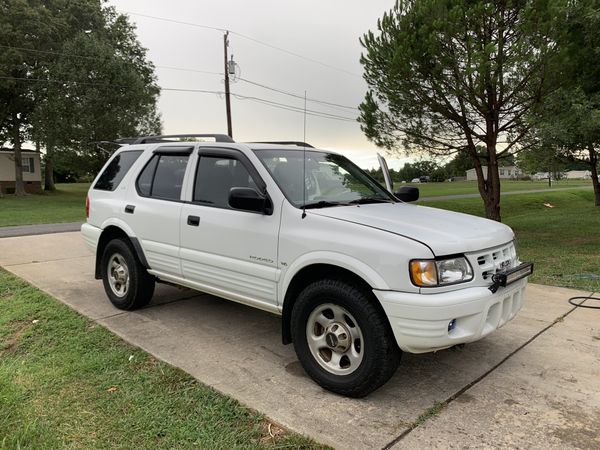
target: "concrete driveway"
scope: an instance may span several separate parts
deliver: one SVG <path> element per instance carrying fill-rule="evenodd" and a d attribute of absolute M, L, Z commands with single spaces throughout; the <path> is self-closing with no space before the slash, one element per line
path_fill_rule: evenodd
<path fill-rule="evenodd" d="M 78 232 L 0 239 L 0 265 L 62 301 L 137 346 L 165 361 L 182 368 L 203 382 L 266 414 L 276 422 L 337 448 L 481 448 L 486 447 L 563 448 L 600 448 L 600 310 L 574 308 L 565 301 L 573 295 L 588 295 L 592 293 L 530 284 L 526 305 L 516 319 L 485 339 L 462 348 L 423 355 L 404 355 L 401 366 L 389 383 L 365 399 L 357 400 L 340 397 L 322 390 L 305 375 L 291 347 L 280 344 L 280 318 L 202 293 L 160 285 L 151 306 L 136 312 L 123 312 L 113 308 L 104 294 L 101 282 L 93 279 L 93 257 L 84 246 Z M 434 415 L 432 407 L 446 401 L 445 406 Z"/>

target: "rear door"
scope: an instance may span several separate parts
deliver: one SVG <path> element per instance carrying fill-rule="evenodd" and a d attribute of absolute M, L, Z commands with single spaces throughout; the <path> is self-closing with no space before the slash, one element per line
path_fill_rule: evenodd
<path fill-rule="evenodd" d="M 189 159 L 194 147 L 171 146 L 165 146 L 155 149 L 136 179 L 135 189 L 130 189 L 125 210 L 126 220 L 139 240 L 151 270 L 175 276 L 181 276 L 181 268 L 179 260 L 180 229 L 179 231 L 184 181 Z"/>
<path fill-rule="evenodd" d="M 233 209 L 228 202 L 229 191 L 234 187 L 249 187 L 264 192 L 265 184 L 248 158 L 240 151 L 229 149 L 219 149 L 201 148 L 195 169 L 193 191 L 190 197 L 191 201 L 183 205 L 181 225 L 181 246 L 180 253 L 183 276 L 197 288 L 223 297 L 270 311 L 277 311 L 276 285 L 277 275 L 277 249 L 281 206 L 274 204 L 270 215 Z"/>

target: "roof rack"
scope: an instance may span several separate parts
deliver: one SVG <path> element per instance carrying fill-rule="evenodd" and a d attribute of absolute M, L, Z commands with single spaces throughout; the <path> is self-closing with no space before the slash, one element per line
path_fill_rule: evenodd
<path fill-rule="evenodd" d="M 177 142 L 172 139 L 179 138 L 214 138 L 216 142 L 234 143 L 235 142 L 230 136 L 223 134 L 178 134 L 176 135 L 161 135 L 132 138 L 125 138 L 117 139 L 116 142 L 123 145 L 169 142 Z"/>
<path fill-rule="evenodd" d="M 314 148 L 315 147 L 305 142 L 297 141 L 260 141 L 258 142 L 252 142 L 250 143 L 263 144 L 270 144 L 289 145 L 293 145 L 297 146 L 310 148 Z"/>

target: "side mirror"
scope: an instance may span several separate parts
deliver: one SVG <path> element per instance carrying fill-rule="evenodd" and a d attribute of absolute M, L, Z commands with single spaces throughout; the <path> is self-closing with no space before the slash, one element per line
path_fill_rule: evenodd
<path fill-rule="evenodd" d="M 413 202 L 419 199 L 419 189 L 415 187 L 409 186 L 403 186 L 396 192 L 394 194 L 398 199 L 404 202 Z"/>
<path fill-rule="evenodd" d="M 228 201 L 230 207 L 236 209 L 261 213 L 269 215 L 272 214 L 272 208 L 271 203 L 267 197 L 253 188 L 243 187 L 234 187 L 230 189 Z"/>

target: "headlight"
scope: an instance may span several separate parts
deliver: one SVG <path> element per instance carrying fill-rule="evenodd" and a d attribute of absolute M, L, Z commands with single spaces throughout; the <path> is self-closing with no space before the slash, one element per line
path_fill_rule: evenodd
<path fill-rule="evenodd" d="M 457 257 L 441 260 L 412 260 L 410 263 L 410 271 L 412 282 L 416 285 L 422 287 L 430 287 L 441 286 L 470 281 L 473 279 L 473 271 L 467 259 L 463 257 Z"/>

